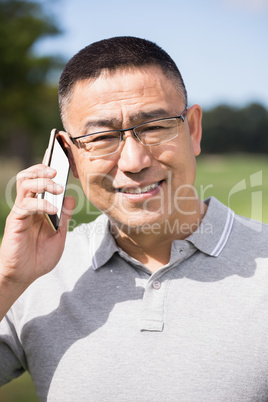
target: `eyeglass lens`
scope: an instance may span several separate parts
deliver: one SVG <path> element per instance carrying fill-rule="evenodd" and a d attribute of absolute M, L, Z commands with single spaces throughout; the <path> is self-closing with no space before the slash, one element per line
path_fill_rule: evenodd
<path fill-rule="evenodd" d="M 171 140 L 178 136 L 180 128 L 182 124 L 182 120 L 178 118 L 170 118 L 168 119 L 159 120 L 139 125 L 133 129 L 133 130 L 137 137 L 136 139 L 146 146 L 154 146 Z M 114 153 L 119 149 L 121 140 L 123 137 L 122 132 L 129 130 L 115 131 L 104 132 L 82 137 L 78 140 L 76 140 L 78 145 L 86 157 L 92 157 L 105 156 Z"/>

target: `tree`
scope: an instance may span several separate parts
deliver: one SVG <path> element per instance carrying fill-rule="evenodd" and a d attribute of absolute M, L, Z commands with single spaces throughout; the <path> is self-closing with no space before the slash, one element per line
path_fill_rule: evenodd
<path fill-rule="evenodd" d="M 57 104 L 57 88 L 48 82 L 48 77 L 51 72 L 62 67 L 63 61 L 51 56 L 39 57 L 34 54 L 33 47 L 39 39 L 49 36 L 57 35 L 61 32 L 52 18 L 45 13 L 41 5 L 33 1 L 11 0 L 0 0 L 0 89 L 1 93 L 0 100 L 0 121 L 1 125 L 0 136 L 1 145 L 0 153 L 7 155 L 12 154 L 22 158 L 25 165 L 29 165 L 36 150 L 46 143 L 48 136 L 48 122 L 54 120 L 58 125 L 60 121 Z"/>
<path fill-rule="evenodd" d="M 203 117 L 203 130 L 202 149 L 203 153 L 222 153 L 233 152 L 268 153 L 268 111 L 262 105 L 254 103 L 243 108 L 235 108 L 230 106 L 222 105 L 204 112 Z"/>

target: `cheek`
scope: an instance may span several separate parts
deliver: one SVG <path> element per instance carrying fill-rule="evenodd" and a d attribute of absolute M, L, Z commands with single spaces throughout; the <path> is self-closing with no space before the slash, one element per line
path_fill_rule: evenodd
<path fill-rule="evenodd" d="M 113 178 L 111 172 L 114 166 L 114 162 L 110 160 L 87 160 L 83 159 L 77 167 L 80 181 L 82 185 L 84 191 L 88 199 L 100 198 L 104 191 L 108 191 L 112 188 Z"/>
<path fill-rule="evenodd" d="M 156 155 L 155 156 L 156 158 L 162 165 L 166 169 L 170 172 L 171 176 L 173 191 L 177 189 L 177 187 L 190 185 L 190 187 L 194 185 L 196 170 L 196 161 L 192 146 L 190 141 L 183 141 L 175 146 L 168 146 L 163 150 Z"/>

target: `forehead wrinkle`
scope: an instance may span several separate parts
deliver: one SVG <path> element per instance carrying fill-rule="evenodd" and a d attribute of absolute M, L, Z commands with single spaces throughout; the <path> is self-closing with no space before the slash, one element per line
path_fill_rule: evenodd
<path fill-rule="evenodd" d="M 128 121 L 130 124 L 134 124 L 140 122 L 144 122 L 164 117 L 167 117 L 171 114 L 166 110 L 161 108 L 149 111 L 139 111 L 128 117 Z M 86 129 L 93 127 L 93 128 L 104 127 L 110 128 L 113 127 L 121 127 L 123 122 L 122 118 L 120 119 L 119 119 L 115 117 L 110 117 L 112 118 L 104 118 L 88 120 L 83 128 Z"/>
<path fill-rule="evenodd" d="M 91 127 L 94 131 L 98 132 L 98 125 L 101 129 L 119 129 L 126 128 L 152 120 L 164 117 L 170 117 L 179 114 L 181 108 L 178 101 L 168 102 L 170 97 L 167 94 L 166 86 L 170 91 L 170 80 L 158 73 L 151 74 L 151 71 L 136 71 L 133 77 L 123 71 L 118 77 L 118 72 L 111 78 L 100 77 L 92 82 L 83 81 L 76 84 L 73 95 L 70 109 L 72 120 L 79 132 L 84 131 L 85 127 Z M 71 128 L 75 131 L 75 126 Z"/>
<path fill-rule="evenodd" d="M 120 120 L 112 117 L 113 118 L 106 118 L 94 119 L 87 121 L 84 127 L 84 128 L 97 127 L 112 127 L 118 125 L 120 122 Z"/>
<path fill-rule="evenodd" d="M 158 108 L 160 109 L 156 109 L 149 111 L 139 111 L 133 115 L 129 117 L 130 122 L 145 121 L 147 121 L 164 117 L 168 117 L 169 116 L 169 112 L 166 110 L 162 108 Z"/>

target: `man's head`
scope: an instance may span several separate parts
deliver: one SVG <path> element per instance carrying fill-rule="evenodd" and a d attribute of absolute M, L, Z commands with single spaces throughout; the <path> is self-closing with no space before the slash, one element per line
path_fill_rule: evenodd
<path fill-rule="evenodd" d="M 59 100 L 62 119 L 65 126 L 66 124 L 65 113 L 65 109 L 69 102 L 72 95 L 75 84 L 80 81 L 87 80 L 93 80 L 97 78 L 102 74 L 116 71 L 117 69 L 150 66 L 157 66 L 161 69 L 165 76 L 173 82 L 184 102 L 185 108 L 187 107 L 187 92 L 182 77 L 178 68 L 169 55 L 161 48 L 153 42 L 139 38 L 127 36 L 128 37 L 116 37 L 99 41 L 92 44 L 86 47 L 76 54 L 67 64 L 61 76 L 59 84 Z"/>
<path fill-rule="evenodd" d="M 187 97 L 183 82 L 176 66 L 167 54 L 155 45 L 143 40 L 134 38 L 115 38 L 91 45 L 80 52 L 68 63 L 60 81 L 60 97 L 65 128 L 68 133 L 61 132 L 69 156 L 73 172 L 80 180 L 87 198 L 100 210 L 106 213 L 117 226 L 130 230 L 146 225 L 163 229 L 166 223 L 173 228 L 176 221 L 194 223 L 198 214 L 198 206 L 193 187 L 195 178 L 195 157 L 200 151 L 201 127 L 201 108 L 195 104 L 186 110 Z M 123 132 L 118 148 L 109 145 Z M 134 126 L 143 127 L 136 135 Z M 96 152 L 108 148 L 114 152 Z M 162 124 L 163 120 L 169 120 L 170 124 Z M 110 57 L 103 53 L 105 47 Z M 146 138 L 150 138 L 150 142 L 146 144 Z M 114 44 L 108 49 L 108 43 Z M 130 41 L 133 46 L 127 46 Z M 142 47 L 139 53 L 139 43 Z"/>

